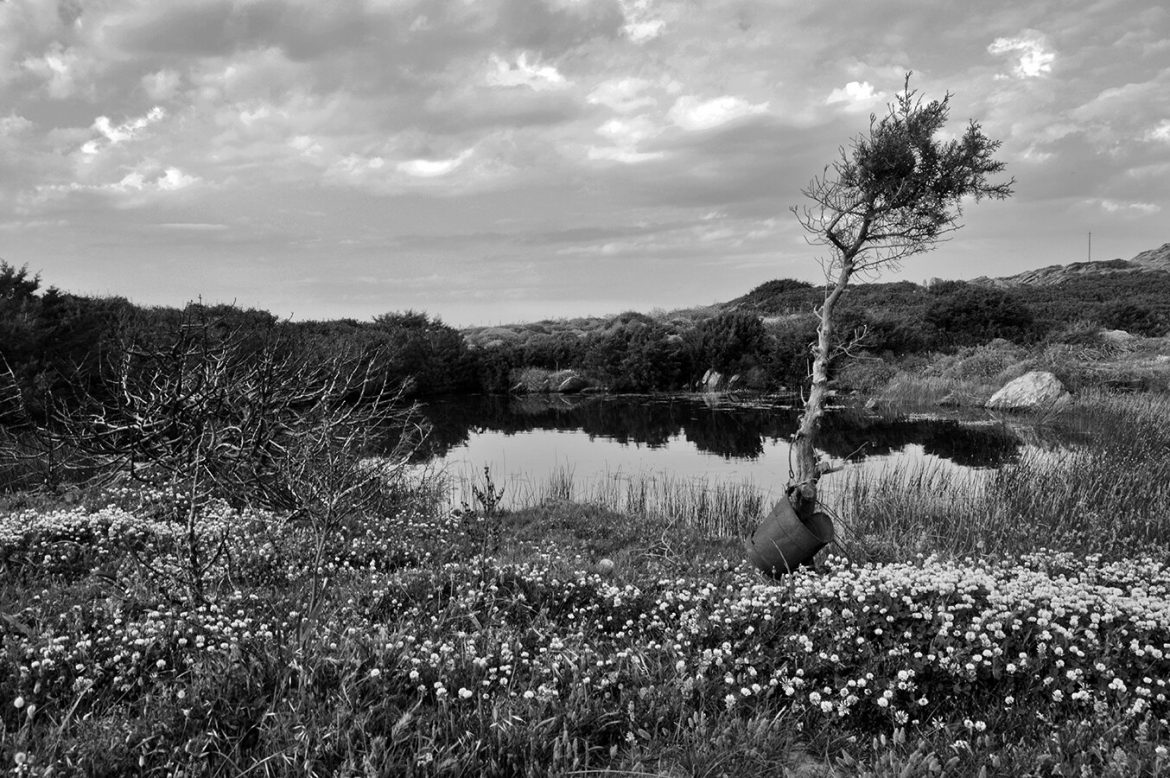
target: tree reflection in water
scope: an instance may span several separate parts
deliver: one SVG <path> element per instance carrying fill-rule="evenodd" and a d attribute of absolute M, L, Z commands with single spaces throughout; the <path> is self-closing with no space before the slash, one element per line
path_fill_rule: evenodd
<path fill-rule="evenodd" d="M 451 449 L 466 445 L 473 434 L 495 432 L 507 435 L 537 431 L 585 432 L 589 437 L 655 449 L 682 438 L 700 451 L 733 460 L 754 460 L 763 454 L 766 443 L 789 439 L 796 429 L 799 410 L 770 400 L 738 401 L 727 397 L 599 395 L 593 396 L 532 395 L 517 397 L 480 395 L 445 399 L 424 404 L 421 411 L 431 430 L 425 444 L 414 456 L 417 463 L 445 457 Z M 844 411 L 829 414 L 824 423 L 821 447 L 832 457 L 860 459 L 897 452 L 910 445 L 922 445 L 924 452 L 965 467 L 980 468 L 996 467 L 1017 458 L 1022 442 L 1007 426 L 985 419 L 976 423 L 940 418 L 888 419 Z"/>

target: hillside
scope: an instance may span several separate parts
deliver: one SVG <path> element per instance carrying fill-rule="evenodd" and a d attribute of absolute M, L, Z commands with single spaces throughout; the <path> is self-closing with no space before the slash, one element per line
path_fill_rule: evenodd
<path fill-rule="evenodd" d="M 968 282 L 938 281 L 926 286 L 903 280 L 878 283 L 862 283 L 851 286 L 841 304 L 847 325 L 865 324 L 874 329 L 919 329 L 932 305 L 945 307 L 955 294 L 980 297 L 982 304 L 1015 305 L 1024 308 L 1034 324 L 1032 331 L 1035 336 L 1077 322 L 1091 322 L 1107 328 L 1156 330 L 1161 326 L 1170 327 L 1170 242 L 1158 248 L 1146 250 L 1128 260 L 1118 259 L 1050 266 L 1002 278 L 981 277 Z M 823 297 L 823 287 L 792 279 L 776 279 L 762 284 L 740 296 L 721 303 L 649 315 L 630 312 L 608 317 L 594 317 L 463 329 L 464 337 L 475 347 L 522 346 L 532 340 L 559 339 L 562 344 L 614 331 L 632 324 L 653 322 L 675 335 L 684 334 L 701 322 L 724 314 L 739 313 L 755 315 L 782 327 L 798 318 L 807 319 Z"/>
<path fill-rule="evenodd" d="M 1117 259 L 1103 261 L 1077 262 L 1066 265 L 1055 265 L 1028 271 L 1009 277 L 993 279 L 979 278 L 974 282 L 1006 287 L 1035 286 L 1055 286 L 1073 280 L 1079 280 L 1088 277 L 1100 278 L 1125 274 L 1138 274 L 1150 272 L 1170 272 L 1170 243 L 1165 243 L 1161 247 L 1141 252 L 1129 260 Z"/>

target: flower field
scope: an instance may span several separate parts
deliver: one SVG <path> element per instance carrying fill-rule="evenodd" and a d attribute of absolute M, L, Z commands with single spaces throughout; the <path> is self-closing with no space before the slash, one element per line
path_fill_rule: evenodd
<path fill-rule="evenodd" d="M 685 556 L 633 549 L 609 575 L 596 572 L 589 546 L 526 537 L 500 518 L 500 549 L 485 549 L 483 519 L 406 505 L 387 517 L 352 517 L 319 555 L 311 531 L 288 517 L 212 503 L 200 513 L 196 529 L 209 550 L 204 601 L 192 601 L 182 584 L 190 544 L 168 514 L 167 496 L 122 491 L 82 505 L 12 509 L 0 521 L 0 765 L 14 775 L 736 775 L 1162 775 L 1170 771 L 1170 562 L 1164 554 L 1125 559 L 1041 549 L 1016 559 L 919 556 L 885 564 L 859 564 L 836 556 L 776 584 L 737 563 L 733 546 Z M 672 528 L 654 525 L 640 532 L 648 539 Z M 311 585 L 328 592 L 310 607 Z"/>

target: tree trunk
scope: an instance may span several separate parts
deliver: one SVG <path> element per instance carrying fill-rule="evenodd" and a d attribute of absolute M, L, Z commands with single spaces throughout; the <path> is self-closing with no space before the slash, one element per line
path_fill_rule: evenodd
<path fill-rule="evenodd" d="M 834 327 L 833 319 L 836 304 L 844 291 L 854 271 L 854 265 L 851 256 L 844 259 L 834 286 L 825 299 L 819 311 L 818 338 L 813 350 L 814 358 L 811 373 L 811 386 L 793 446 L 795 465 L 794 481 L 788 487 L 789 498 L 797 514 L 803 521 L 807 521 L 816 509 L 820 472 L 817 465 L 815 445 L 829 392 L 828 383 L 828 367 L 830 362 Z"/>

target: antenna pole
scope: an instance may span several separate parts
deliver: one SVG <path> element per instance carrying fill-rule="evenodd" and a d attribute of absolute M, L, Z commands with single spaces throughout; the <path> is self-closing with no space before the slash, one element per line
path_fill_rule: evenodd
<path fill-rule="evenodd" d="M 1088 234 L 1088 261 L 1092 261 L 1091 259 L 1092 243 L 1092 235 L 1091 230 Z"/>

